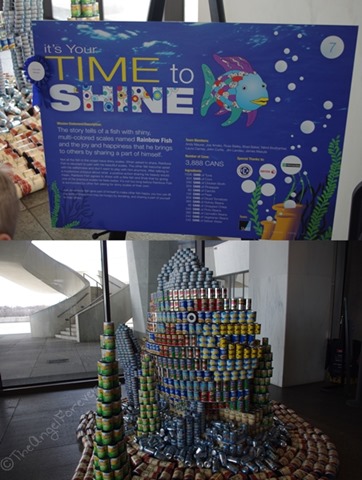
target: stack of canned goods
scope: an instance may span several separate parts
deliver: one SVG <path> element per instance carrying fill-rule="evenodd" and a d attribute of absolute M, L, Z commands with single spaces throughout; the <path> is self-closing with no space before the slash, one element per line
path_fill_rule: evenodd
<path fill-rule="evenodd" d="M 33 35 L 32 37 L 31 22 L 34 20 L 41 20 L 43 17 L 43 0 L 3 0 L 3 16 L 6 35 L 9 44 L 15 46 L 11 50 L 12 62 L 17 85 L 19 89 L 27 87 L 27 81 L 25 76 L 23 67 L 26 60 L 34 54 Z"/>
<path fill-rule="evenodd" d="M 112 322 L 104 323 L 103 334 L 100 338 L 101 344 L 102 359 L 98 363 L 98 382 L 96 416 L 96 424 L 93 459 L 94 469 L 94 478 L 97 480 L 129 480 L 131 476 L 130 463 L 126 448 L 126 440 L 124 430 L 124 424 L 122 412 L 121 395 L 118 372 L 118 363 L 116 360 L 116 353 L 114 325 Z"/>
<path fill-rule="evenodd" d="M 138 341 L 133 332 L 130 328 L 123 324 L 121 324 L 117 327 L 116 334 L 116 339 L 117 357 L 124 374 L 126 392 L 127 394 L 128 404 L 133 407 L 139 407 L 139 399 L 138 395 L 139 385 L 138 372 L 141 367 L 141 348 Z"/>
<path fill-rule="evenodd" d="M 171 258 L 167 264 L 162 267 L 161 272 L 157 277 L 158 283 L 158 292 L 179 289 L 206 288 L 219 288 L 219 282 L 213 278 L 213 272 L 206 267 L 202 266 L 198 258 L 192 250 L 188 248 L 177 251 Z"/>
<path fill-rule="evenodd" d="M 8 34 L 5 28 L 4 17 L 3 13 L 4 12 L 0 11 L 0 52 L 15 48 L 15 41 L 14 37 L 12 33 Z"/>
<path fill-rule="evenodd" d="M 91 21 L 94 20 L 99 20 L 99 6 L 97 1 L 93 0 L 71 0 L 71 18 L 68 20 L 87 20 Z"/>
<path fill-rule="evenodd" d="M 138 435 L 141 435 L 150 433 L 154 433 L 160 429 L 160 417 L 156 394 L 157 382 L 156 384 L 155 368 L 154 363 L 150 356 L 146 354 L 143 357 L 141 361 L 141 368 L 139 374 L 140 389 L 139 392 L 139 416 L 137 422 L 137 429 Z"/>
<path fill-rule="evenodd" d="M 221 287 L 213 277 L 213 272 L 202 266 L 191 250 L 187 249 L 177 252 L 162 269 L 158 279 L 158 291 L 151 295 L 150 310 L 147 321 L 148 338 L 145 344 L 145 349 L 154 359 L 158 376 L 158 390 L 161 397 L 177 410 L 177 406 L 194 402 L 218 407 L 206 409 L 206 421 L 210 411 L 210 418 L 215 418 L 218 412 L 220 418 L 249 426 L 252 431 L 256 433 L 271 427 L 272 417 L 268 388 L 272 374 L 272 354 L 266 338 L 259 340 L 255 336 L 261 333 L 261 325 L 256 322 L 256 312 L 251 309 L 251 300 L 242 298 L 229 298 L 227 289 Z M 186 428 L 185 420 L 178 420 L 182 428 Z"/>

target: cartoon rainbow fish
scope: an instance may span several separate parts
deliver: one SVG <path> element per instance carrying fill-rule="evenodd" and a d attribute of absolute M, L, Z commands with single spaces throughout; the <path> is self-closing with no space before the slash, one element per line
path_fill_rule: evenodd
<path fill-rule="evenodd" d="M 224 68 L 226 72 L 215 80 L 213 73 L 207 65 L 203 64 L 202 69 L 204 74 L 205 84 L 205 91 L 202 99 L 201 108 L 201 115 L 206 116 L 209 108 L 215 102 L 220 106 L 220 110 L 215 115 L 221 115 L 231 112 L 230 117 L 221 126 L 229 126 L 238 120 L 243 113 L 247 113 L 247 122 L 246 126 L 249 127 L 255 120 L 259 108 L 266 105 L 269 99 L 266 85 L 258 74 L 253 69 L 249 62 L 241 57 L 221 57 L 215 54 L 213 59 Z"/>

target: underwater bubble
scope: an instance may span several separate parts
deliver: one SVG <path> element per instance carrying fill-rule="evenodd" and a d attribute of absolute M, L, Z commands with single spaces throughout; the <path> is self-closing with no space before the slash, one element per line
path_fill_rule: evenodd
<path fill-rule="evenodd" d="M 312 152 L 317 152 L 318 150 L 319 149 L 315 146 L 314 145 L 311 149 Z"/>
<path fill-rule="evenodd" d="M 300 149 L 301 147 L 300 143 L 299 145 L 298 143 L 297 148 Z"/>
<path fill-rule="evenodd" d="M 289 148 L 292 150 L 295 150 L 296 147 L 293 145 Z"/>
<path fill-rule="evenodd" d="M 266 220 L 269 221 L 273 221 L 273 217 L 271 216 L 267 216 Z"/>
<path fill-rule="evenodd" d="M 295 198 L 297 194 L 294 192 L 292 192 L 290 196 L 293 198 Z"/>
<path fill-rule="evenodd" d="M 300 126 L 300 130 L 305 134 L 309 134 L 312 133 L 315 129 L 315 123 L 309 120 L 306 120 L 305 122 L 304 120 Z"/>
<path fill-rule="evenodd" d="M 274 178 L 277 174 L 277 168 L 272 164 L 267 163 L 265 164 L 264 164 L 260 167 L 259 172 L 260 177 L 264 179 L 265 180 L 270 180 Z"/>
<path fill-rule="evenodd" d="M 329 110 L 333 108 L 333 102 L 331 101 L 325 101 L 323 104 L 324 109 Z"/>
<path fill-rule="evenodd" d="M 300 32 L 297 36 L 297 38 L 302 38 L 303 36 Z"/>
<path fill-rule="evenodd" d="M 299 79 L 300 81 L 304 81 L 304 77 L 302 76 L 300 76 Z"/>
<path fill-rule="evenodd" d="M 331 117 L 331 114 L 327 114 L 326 117 L 327 119 L 331 119 L 332 115 Z"/>
<path fill-rule="evenodd" d="M 276 103 L 280 103 L 281 102 L 281 98 L 280 97 L 276 97 L 275 100 Z"/>
<path fill-rule="evenodd" d="M 289 54 L 290 53 L 290 49 L 289 48 L 285 48 L 284 51 L 285 54 Z"/>
<path fill-rule="evenodd" d="M 340 37 L 336 36 L 330 36 L 328 37 L 327 37 L 322 41 L 320 46 L 320 50 L 323 56 L 329 59 L 335 59 L 337 58 L 343 53 L 344 49 L 344 43 L 342 39 Z"/>
<path fill-rule="evenodd" d="M 286 71 L 288 67 L 288 66 L 287 62 L 283 60 L 280 60 L 275 63 L 275 70 L 280 73 L 282 73 Z"/>
<path fill-rule="evenodd" d="M 290 91 L 294 91 L 296 88 L 296 84 L 294 83 L 290 83 L 289 85 L 288 83 L 288 88 Z"/>
<path fill-rule="evenodd" d="M 274 31 L 274 35 L 276 36 L 280 34 L 279 33 L 278 31 Z"/>
<path fill-rule="evenodd" d="M 257 203 L 259 204 L 257 205 L 263 205 L 263 201 L 261 200 L 260 199 Z"/>
<path fill-rule="evenodd" d="M 284 181 L 286 181 L 284 182 L 288 184 L 292 183 L 292 178 L 290 177 L 285 177 Z"/>
<path fill-rule="evenodd" d="M 294 175 L 300 172 L 300 171 L 302 167 L 302 161 L 298 156 L 292 155 L 288 155 L 282 159 L 281 164 L 281 168 L 284 173 L 288 175 Z"/>
<path fill-rule="evenodd" d="M 323 128 L 327 128 L 327 124 L 323 124 Z"/>
<path fill-rule="evenodd" d="M 256 186 L 255 182 L 251 180 L 245 180 L 241 185 L 241 189 L 246 193 L 251 193 L 255 190 Z"/>
<path fill-rule="evenodd" d="M 284 207 L 289 209 L 290 208 L 295 208 L 296 206 L 296 202 L 293 200 L 288 200 L 284 202 Z"/>
<path fill-rule="evenodd" d="M 295 56 L 292 56 L 292 61 L 296 62 L 297 60 L 298 62 L 299 57 L 297 55 L 293 55 Z"/>
<path fill-rule="evenodd" d="M 275 193 L 276 189 L 276 188 L 273 184 L 269 183 L 265 183 L 267 184 L 262 185 L 261 189 L 261 193 L 265 196 L 271 196 Z"/>

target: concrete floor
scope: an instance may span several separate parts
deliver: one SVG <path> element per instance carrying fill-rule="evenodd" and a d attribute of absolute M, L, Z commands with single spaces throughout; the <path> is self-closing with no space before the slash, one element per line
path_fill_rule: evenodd
<path fill-rule="evenodd" d="M 4 386 L 21 385 L 32 383 L 38 383 L 50 381 L 59 381 L 82 378 L 96 377 L 97 363 L 101 355 L 99 342 L 80 343 L 53 338 L 32 338 L 30 334 L 0 335 L 0 370 Z"/>
<path fill-rule="evenodd" d="M 34 480 L 44 479 L 50 477 L 56 480 L 71 480 L 81 455 L 81 448 L 75 437 L 80 415 L 86 411 L 95 409 L 96 397 L 94 387 L 80 389 L 64 391 L 0 397 L 0 477 L 5 480 L 17 480 L 21 479 Z M 325 391 L 321 383 L 287 388 L 270 387 L 272 398 L 285 404 L 313 425 L 323 430 L 335 444 L 339 453 L 341 464 L 338 480 L 361 480 L 362 464 L 362 438 L 361 434 L 362 416 L 362 409 L 347 407 L 345 395 L 342 388 L 335 388 Z"/>

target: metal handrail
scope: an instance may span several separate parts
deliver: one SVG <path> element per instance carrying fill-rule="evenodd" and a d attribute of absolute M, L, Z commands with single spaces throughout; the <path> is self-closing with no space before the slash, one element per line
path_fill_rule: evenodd
<path fill-rule="evenodd" d="M 85 279 L 87 277 L 96 283 L 96 287 L 102 289 L 102 284 L 95 279 L 91 276 L 88 274 L 84 272 L 83 271 L 82 275 Z"/>

